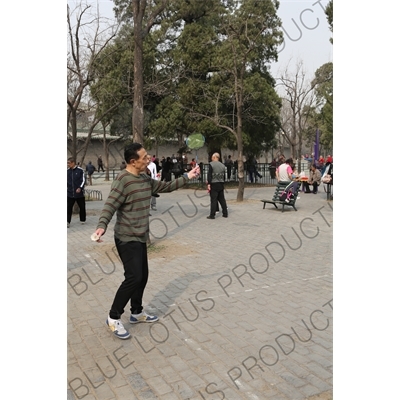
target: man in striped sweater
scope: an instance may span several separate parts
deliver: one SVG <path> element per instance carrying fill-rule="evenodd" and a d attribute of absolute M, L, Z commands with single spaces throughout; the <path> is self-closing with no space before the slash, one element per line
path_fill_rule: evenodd
<path fill-rule="evenodd" d="M 147 322 L 156 322 L 159 317 L 149 315 L 143 310 L 142 299 L 148 278 L 147 242 L 149 235 L 149 213 L 151 196 L 157 193 L 171 192 L 185 185 L 189 179 L 199 176 L 199 166 L 177 179 L 167 182 L 155 180 L 145 173 L 149 162 L 146 151 L 140 143 L 133 143 L 125 148 L 124 156 L 127 166 L 112 183 L 110 192 L 100 216 L 95 234 L 100 238 L 96 241 L 101 242 L 101 236 L 105 234 L 108 225 L 115 212 L 117 216 L 114 231 L 114 239 L 119 256 L 123 264 L 125 278 L 117 291 L 106 322 L 111 331 L 120 339 L 126 339 L 130 337 L 129 333 L 124 327 L 120 319 L 129 300 L 131 307 L 130 323 Z"/>

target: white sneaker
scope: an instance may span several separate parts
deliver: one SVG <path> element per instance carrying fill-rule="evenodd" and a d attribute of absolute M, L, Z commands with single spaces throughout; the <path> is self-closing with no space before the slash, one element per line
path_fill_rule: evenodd
<path fill-rule="evenodd" d="M 120 320 L 111 319 L 109 316 L 106 321 L 106 323 L 109 328 L 114 334 L 116 336 L 121 339 L 126 339 L 130 337 L 129 333 L 124 327 Z"/>
<path fill-rule="evenodd" d="M 144 311 L 141 312 L 143 313 L 137 314 L 131 314 L 130 319 L 130 323 L 135 324 L 133 323 L 146 322 L 154 322 L 158 321 L 159 318 L 157 316 L 153 316 L 149 315 Z"/>

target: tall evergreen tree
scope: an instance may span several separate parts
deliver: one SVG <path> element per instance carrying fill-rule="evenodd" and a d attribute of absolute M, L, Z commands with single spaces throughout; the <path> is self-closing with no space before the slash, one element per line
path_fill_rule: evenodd
<path fill-rule="evenodd" d="M 255 126 L 266 131 L 271 127 L 270 134 L 271 142 L 278 127 L 277 120 L 280 102 L 273 88 L 274 82 L 269 73 L 268 66 L 270 62 L 277 60 L 277 47 L 282 41 L 281 22 L 277 15 L 278 1 L 262 1 L 248 0 L 240 2 L 234 2 L 222 18 L 220 26 L 217 56 L 219 71 L 211 76 L 211 83 L 215 88 L 212 100 L 215 105 L 215 111 L 212 117 L 217 124 L 228 131 L 233 135 L 236 142 L 238 154 L 238 171 L 239 185 L 237 197 L 237 201 L 242 201 L 244 194 L 244 176 L 243 155 L 246 138 L 252 136 Z"/>
<path fill-rule="evenodd" d="M 145 35 L 142 46 L 143 64 L 143 138 L 146 132 L 158 141 L 171 136 L 180 140 L 192 133 L 202 133 L 206 138 L 210 151 L 224 146 L 234 146 L 238 149 L 239 181 L 238 201 L 243 200 L 244 186 L 243 156 L 245 151 L 255 152 L 258 143 L 259 149 L 266 148 L 271 142 L 278 127 L 280 101 L 274 89 L 275 83 L 269 72 L 269 63 L 278 59 L 277 49 L 282 40 L 281 23 L 276 13 L 279 3 L 271 0 L 245 0 L 241 1 L 227 0 L 177 0 L 168 4 L 153 22 L 159 27 Z M 120 81 L 125 82 L 134 96 L 136 87 L 132 82 L 138 72 L 128 64 L 132 58 L 132 42 L 136 34 L 131 25 L 132 13 L 127 0 L 115 0 L 117 15 L 127 22 L 118 40 L 126 46 L 114 47 L 113 51 L 124 52 L 120 56 L 121 64 L 117 67 L 121 72 Z M 151 2 L 150 10 L 155 10 L 156 3 Z"/>

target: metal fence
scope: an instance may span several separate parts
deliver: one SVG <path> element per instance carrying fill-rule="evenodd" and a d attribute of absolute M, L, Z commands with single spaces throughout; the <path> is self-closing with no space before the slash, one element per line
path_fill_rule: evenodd
<path fill-rule="evenodd" d="M 85 192 L 85 198 L 87 201 L 94 200 L 102 200 L 102 192 L 98 190 L 88 189 L 85 186 L 84 194 Z"/>
<path fill-rule="evenodd" d="M 245 183 L 263 185 L 275 185 L 277 182 L 275 175 L 276 168 L 267 163 L 257 163 L 257 173 L 250 174 L 247 169 L 245 163 Z M 195 184 L 199 186 L 204 186 L 207 181 L 207 176 L 209 168 L 209 164 L 201 164 L 201 174 L 199 178 L 191 179 L 188 184 Z M 227 167 L 225 173 L 225 180 L 234 186 L 238 181 L 238 175 L 236 169 L 232 168 L 231 176 L 229 178 Z M 106 172 L 99 172 L 95 171 L 92 176 L 92 181 L 100 180 L 104 180 L 106 176 Z M 120 169 L 109 169 L 109 180 L 114 180 L 121 171 Z M 309 163 L 305 161 L 302 161 L 301 166 L 301 170 L 308 173 L 309 169 Z M 171 180 L 182 174 L 175 176 L 175 174 L 171 172 Z M 189 165 L 184 165 L 184 168 L 188 170 L 190 169 Z"/>

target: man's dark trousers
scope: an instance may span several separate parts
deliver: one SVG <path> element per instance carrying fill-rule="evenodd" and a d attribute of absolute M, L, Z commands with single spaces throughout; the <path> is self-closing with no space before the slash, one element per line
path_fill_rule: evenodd
<path fill-rule="evenodd" d="M 217 202 L 221 205 L 223 216 L 226 217 L 228 216 L 226 201 L 224 195 L 224 183 L 217 182 L 215 183 L 211 183 L 210 187 L 211 191 L 210 190 L 211 204 L 211 209 L 210 216 L 215 217 L 216 212 L 217 208 Z"/>
<path fill-rule="evenodd" d="M 310 188 L 310 184 L 308 182 L 304 182 L 305 190 L 306 193 L 311 193 Z M 311 185 L 313 186 L 313 193 L 317 193 L 318 191 L 318 184 L 317 182 L 313 182 Z"/>
<path fill-rule="evenodd" d="M 70 223 L 71 221 L 74 203 L 77 202 L 80 211 L 79 213 L 81 222 L 85 222 L 86 220 L 85 197 L 81 197 L 75 198 L 67 197 L 67 222 Z"/>
<path fill-rule="evenodd" d="M 109 314 L 111 319 L 120 319 L 126 305 L 130 301 L 132 314 L 139 314 L 143 311 L 142 302 L 143 295 L 148 279 L 148 269 L 147 248 L 146 243 L 135 241 L 124 242 L 114 237 L 119 256 L 123 264 L 125 280 L 121 284 L 116 294 Z"/>

